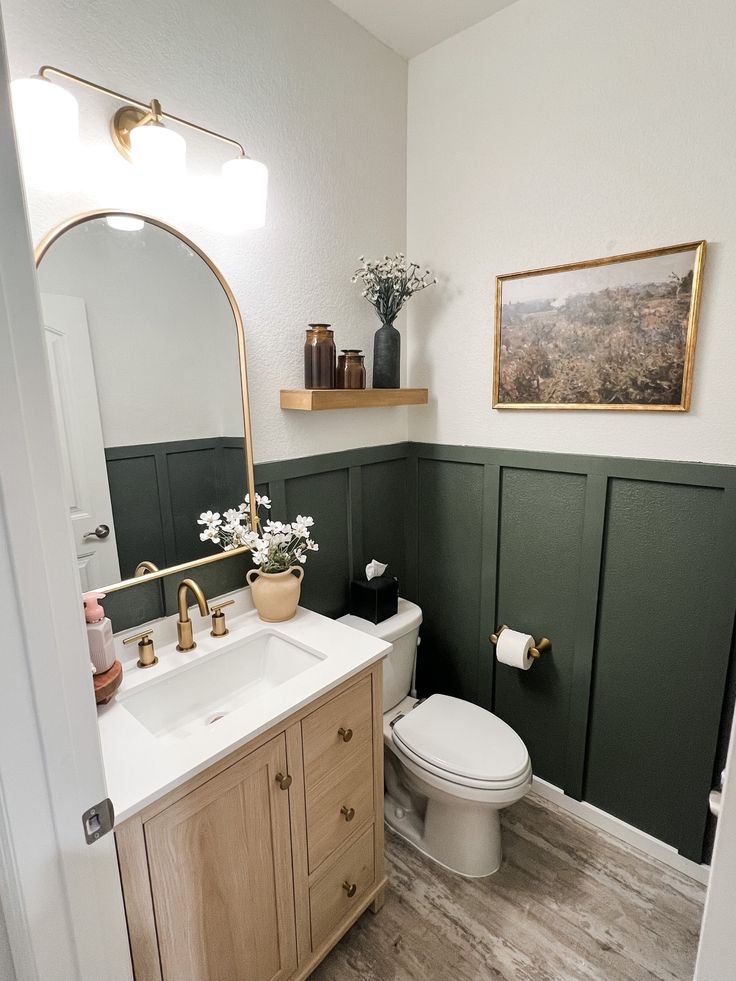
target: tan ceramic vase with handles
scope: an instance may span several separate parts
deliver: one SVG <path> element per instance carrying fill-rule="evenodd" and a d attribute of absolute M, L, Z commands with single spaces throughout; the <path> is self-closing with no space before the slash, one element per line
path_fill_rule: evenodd
<path fill-rule="evenodd" d="M 257 568 L 248 571 L 246 578 L 251 590 L 253 601 L 260 619 L 269 622 L 283 622 L 295 616 L 300 596 L 303 571 L 301 567 L 294 566 L 288 570 L 278 573 L 266 573 Z"/>

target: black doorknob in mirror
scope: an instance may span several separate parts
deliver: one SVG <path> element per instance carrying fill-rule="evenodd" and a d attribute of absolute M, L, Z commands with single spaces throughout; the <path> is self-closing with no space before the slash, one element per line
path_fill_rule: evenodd
<path fill-rule="evenodd" d="M 110 527 L 104 524 L 100 524 L 92 531 L 83 535 L 84 539 L 94 537 L 100 539 L 106 539 L 110 533 Z"/>

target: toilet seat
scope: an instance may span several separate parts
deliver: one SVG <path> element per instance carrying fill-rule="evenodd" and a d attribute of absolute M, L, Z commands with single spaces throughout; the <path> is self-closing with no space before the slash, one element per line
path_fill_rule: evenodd
<path fill-rule="evenodd" d="M 530 778 L 531 766 L 527 749 L 518 734 L 501 719 L 479 706 L 451 696 L 435 694 L 399 720 L 393 727 L 392 738 L 395 750 L 425 771 L 456 785 L 490 791 L 501 791 L 524 785 Z"/>

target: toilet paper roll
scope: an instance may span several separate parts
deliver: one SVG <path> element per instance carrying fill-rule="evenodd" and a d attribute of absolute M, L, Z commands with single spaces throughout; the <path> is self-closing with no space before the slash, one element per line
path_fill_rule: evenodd
<path fill-rule="evenodd" d="M 496 646 L 496 655 L 499 662 L 523 670 L 528 670 L 534 662 L 534 658 L 528 653 L 535 643 L 533 637 L 506 627 L 500 634 Z"/>

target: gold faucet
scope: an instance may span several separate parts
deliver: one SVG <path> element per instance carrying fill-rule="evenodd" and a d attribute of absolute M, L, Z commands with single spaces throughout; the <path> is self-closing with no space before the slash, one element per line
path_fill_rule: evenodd
<path fill-rule="evenodd" d="M 209 609 L 207 601 L 201 588 L 193 579 L 184 579 L 179 585 L 177 594 L 178 604 L 178 618 L 177 627 L 178 639 L 177 650 L 183 652 L 191 651 L 197 646 L 193 639 L 192 623 L 189 617 L 187 601 L 187 595 L 190 590 L 194 596 L 198 605 L 200 613 L 202 617 L 209 615 Z"/>
<path fill-rule="evenodd" d="M 134 577 L 141 577 L 149 573 L 154 573 L 159 571 L 158 567 L 154 563 L 147 560 L 139 562 L 134 571 Z"/>

